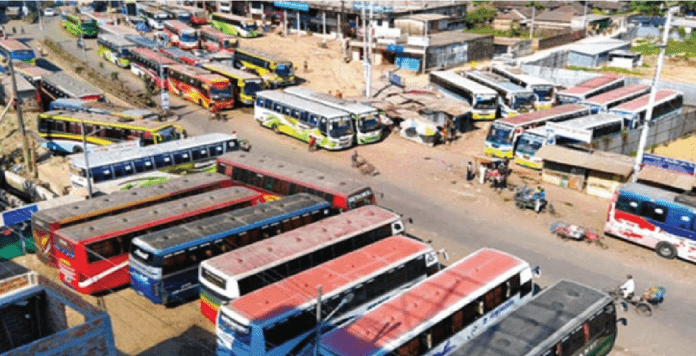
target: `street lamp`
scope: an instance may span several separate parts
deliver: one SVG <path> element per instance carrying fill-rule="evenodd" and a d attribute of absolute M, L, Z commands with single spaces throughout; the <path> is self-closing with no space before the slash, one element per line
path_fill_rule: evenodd
<path fill-rule="evenodd" d="M 318 290 L 317 316 L 316 338 L 313 350 L 313 355 L 317 356 L 318 352 L 318 349 L 321 337 L 321 332 L 325 321 L 330 319 L 336 312 L 348 303 L 350 303 L 354 297 L 353 293 L 347 294 L 327 317 L 322 319 L 321 314 L 321 296 L 322 298 L 321 289 L 321 285 Z"/>

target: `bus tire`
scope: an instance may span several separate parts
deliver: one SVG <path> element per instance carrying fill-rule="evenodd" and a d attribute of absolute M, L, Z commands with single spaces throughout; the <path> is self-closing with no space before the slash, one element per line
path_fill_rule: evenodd
<path fill-rule="evenodd" d="M 282 132 L 280 132 L 278 124 L 275 124 L 275 123 L 271 125 L 271 129 L 277 134 L 279 134 Z"/>
<path fill-rule="evenodd" d="M 81 153 L 83 152 L 83 149 L 82 148 L 78 146 L 74 146 L 72 150 L 73 155 L 74 154 Z"/>
<path fill-rule="evenodd" d="M 655 248 L 656 253 L 660 256 L 667 259 L 674 259 L 677 255 L 677 251 L 675 247 L 671 244 L 667 242 L 662 241 L 657 244 Z"/>

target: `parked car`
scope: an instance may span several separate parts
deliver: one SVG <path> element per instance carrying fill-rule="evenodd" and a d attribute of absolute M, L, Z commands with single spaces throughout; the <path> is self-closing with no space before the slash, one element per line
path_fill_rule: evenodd
<path fill-rule="evenodd" d="M 57 12 L 52 8 L 46 8 L 44 11 L 44 16 L 56 16 L 57 14 Z"/>

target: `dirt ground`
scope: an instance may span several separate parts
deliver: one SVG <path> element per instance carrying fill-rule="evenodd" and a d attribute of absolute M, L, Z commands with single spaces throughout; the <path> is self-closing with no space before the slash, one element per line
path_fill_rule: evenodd
<path fill-rule="evenodd" d="M 696 162 L 696 136 L 692 135 L 688 137 L 680 139 L 668 144 L 667 146 L 661 145 L 655 148 L 655 154 L 673 158 Z"/>

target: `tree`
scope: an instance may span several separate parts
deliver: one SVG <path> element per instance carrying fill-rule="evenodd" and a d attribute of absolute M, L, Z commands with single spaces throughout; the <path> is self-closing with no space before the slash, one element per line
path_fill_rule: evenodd
<path fill-rule="evenodd" d="M 640 15 L 649 16 L 663 16 L 666 9 L 664 1 L 632 1 L 628 4 L 631 11 L 639 13 Z"/>
<path fill-rule="evenodd" d="M 469 27 L 472 27 L 479 24 L 487 23 L 493 20 L 497 14 L 496 10 L 485 6 L 481 6 L 470 12 L 467 12 L 465 19 Z"/>
<path fill-rule="evenodd" d="M 545 8 L 542 4 L 536 1 L 530 1 L 532 2 L 528 2 L 524 5 L 527 7 L 533 7 L 538 11 L 543 11 Z"/>

